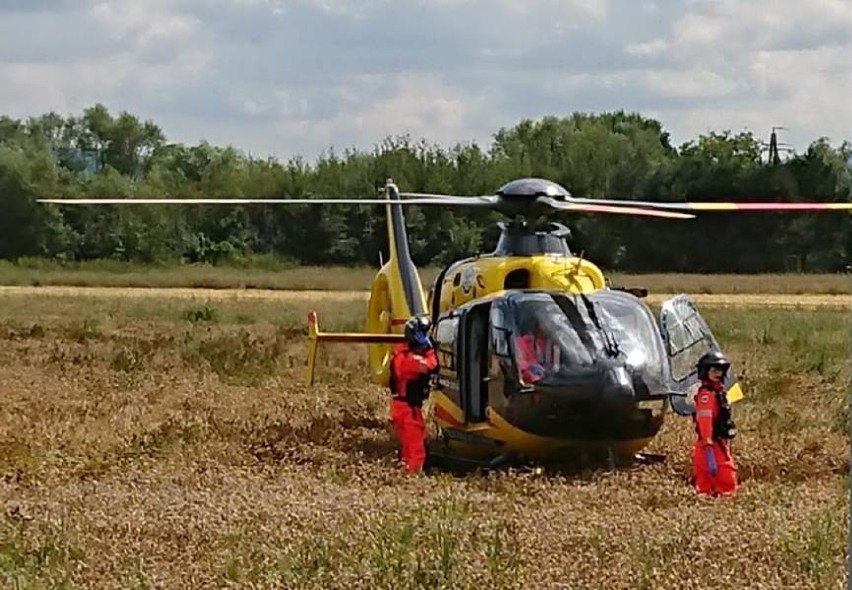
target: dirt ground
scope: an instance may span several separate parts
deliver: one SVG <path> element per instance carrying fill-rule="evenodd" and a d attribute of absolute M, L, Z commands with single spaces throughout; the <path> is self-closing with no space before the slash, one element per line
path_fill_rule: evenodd
<path fill-rule="evenodd" d="M 849 512 L 849 296 L 693 296 L 735 363 L 747 397 L 734 406 L 740 434 L 734 446 L 741 488 L 735 500 L 697 498 L 689 486 L 692 424 L 671 414 L 647 451 L 666 455 L 660 464 L 578 472 L 523 469 L 463 475 L 440 472 L 406 478 L 394 461 L 396 448 L 388 429 L 386 392 L 368 380 L 363 348 L 332 345 L 322 350 L 315 388 L 303 386 L 305 360 L 304 317 L 316 308 L 330 331 L 362 322 L 365 293 L 0 287 L 0 572 L 0 588 L 618 588 L 811 589 L 844 588 Z M 806 300 L 811 308 L 789 308 Z"/>

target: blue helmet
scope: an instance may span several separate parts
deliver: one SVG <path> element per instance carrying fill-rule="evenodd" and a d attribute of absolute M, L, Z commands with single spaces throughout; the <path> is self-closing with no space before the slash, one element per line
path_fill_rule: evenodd
<path fill-rule="evenodd" d="M 431 323 L 428 317 L 424 316 L 415 316 L 406 321 L 404 328 L 405 336 L 407 342 L 410 347 L 420 349 L 431 346 L 431 342 L 429 338 L 428 333 Z"/>

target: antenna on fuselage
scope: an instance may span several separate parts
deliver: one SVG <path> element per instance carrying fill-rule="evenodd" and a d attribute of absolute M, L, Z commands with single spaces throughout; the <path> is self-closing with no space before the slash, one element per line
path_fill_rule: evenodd
<path fill-rule="evenodd" d="M 577 261 L 574 268 L 574 273 L 578 272 L 584 261 L 584 258 L 585 252 L 582 248 L 577 258 Z"/>

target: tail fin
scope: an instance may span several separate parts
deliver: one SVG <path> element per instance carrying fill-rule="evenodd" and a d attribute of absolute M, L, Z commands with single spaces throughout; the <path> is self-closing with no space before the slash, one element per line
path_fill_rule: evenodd
<path fill-rule="evenodd" d="M 389 178 L 385 188 L 385 195 L 388 201 L 386 212 L 389 257 L 377 274 L 373 282 L 367 312 L 366 331 L 373 334 L 401 334 L 404 322 L 412 316 L 426 313 L 426 300 L 418 272 L 411 258 L 405 220 L 402 206 L 391 204 L 400 200 L 399 190 Z M 368 348 L 369 360 L 374 380 L 385 387 L 389 384 L 388 365 L 391 346 L 384 344 L 370 344 Z"/>
<path fill-rule="evenodd" d="M 400 200 L 399 190 L 389 178 L 385 187 L 389 258 L 382 264 L 373 281 L 367 310 L 366 333 L 319 333 L 315 312 L 309 313 L 309 344 L 307 385 L 313 384 L 318 342 L 367 342 L 370 367 L 374 381 L 383 386 L 388 386 L 389 380 L 388 363 L 393 344 L 403 340 L 403 326 L 407 319 L 414 315 L 426 314 L 426 298 L 419 275 L 410 255 L 408 239 L 402 205 L 392 203 Z"/>
<path fill-rule="evenodd" d="M 426 313 L 426 300 L 418 272 L 411 258 L 403 208 L 401 205 L 388 204 L 386 208 L 389 248 L 389 255 L 388 266 L 389 276 L 394 286 L 392 290 L 395 301 L 393 301 L 394 309 L 398 313 L 394 315 L 395 320 L 401 317 L 406 319 L 414 315 L 420 315 Z M 391 202 L 400 200 L 399 190 L 389 178 L 386 187 L 386 196 Z"/>

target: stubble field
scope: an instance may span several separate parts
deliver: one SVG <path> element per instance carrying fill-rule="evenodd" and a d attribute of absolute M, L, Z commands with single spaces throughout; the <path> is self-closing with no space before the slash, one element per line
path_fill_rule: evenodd
<path fill-rule="evenodd" d="M 849 514 L 849 382 L 850 320 L 848 295 L 697 296 L 693 297 L 733 361 L 748 397 L 735 408 L 740 434 L 734 446 L 742 489 L 734 500 L 699 499 L 688 486 L 692 426 L 672 414 L 648 451 L 667 454 L 665 463 L 627 469 L 566 473 L 513 470 L 463 476 L 438 472 L 406 478 L 394 462 L 395 444 L 388 431 L 385 392 L 364 378 L 365 349 L 331 344 L 321 352 L 317 386 L 304 388 L 305 315 L 317 309 L 323 330 L 361 330 L 365 293 L 302 293 L 88 290 L 0 289 L 0 519 L 0 586 L 15 588 L 749 588 L 843 588 L 846 583 L 845 563 Z"/>

